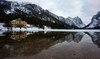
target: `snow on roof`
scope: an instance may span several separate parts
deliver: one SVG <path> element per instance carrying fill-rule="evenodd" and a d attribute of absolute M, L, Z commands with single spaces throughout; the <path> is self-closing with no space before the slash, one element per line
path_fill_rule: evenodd
<path fill-rule="evenodd" d="M 25 23 L 28 23 L 24 21 L 22 21 Z"/>
<path fill-rule="evenodd" d="M 18 19 L 13 20 L 10 22 L 15 22 L 20 19 L 22 18 L 18 18 Z M 28 23 L 24 21 L 22 21 L 25 23 Z"/>
<path fill-rule="evenodd" d="M 11 22 L 16 22 L 16 20 L 12 20 Z"/>

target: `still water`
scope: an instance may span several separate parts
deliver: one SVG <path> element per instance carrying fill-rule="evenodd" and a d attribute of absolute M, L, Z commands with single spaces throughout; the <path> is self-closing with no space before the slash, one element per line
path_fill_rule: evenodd
<path fill-rule="evenodd" d="M 0 59 L 100 59 L 100 32 L 45 32 L 47 33 L 41 32 L 15 32 L 17 31 L 13 32 L 14 31 L 10 32 L 6 32 L 0 33 Z"/>

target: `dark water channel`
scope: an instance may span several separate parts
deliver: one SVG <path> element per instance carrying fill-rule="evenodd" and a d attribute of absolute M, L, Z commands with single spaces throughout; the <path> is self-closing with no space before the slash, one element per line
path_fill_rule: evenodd
<path fill-rule="evenodd" d="M 2 32 L 4 33 L 0 33 L 0 59 L 100 59 L 100 32 L 46 32 L 48 33 L 40 32 Z"/>

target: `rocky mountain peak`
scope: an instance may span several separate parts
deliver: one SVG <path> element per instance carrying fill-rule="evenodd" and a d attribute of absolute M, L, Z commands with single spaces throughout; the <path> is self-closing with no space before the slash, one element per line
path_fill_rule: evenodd
<path fill-rule="evenodd" d="M 68 19 L 73 20 L 73 18 L 69 16 L 65 19 Z"/>
<path fill-rule="evenodd" d="M 82 22 L 81 18 L 79 18 L 78 16 L 73 18 L 73 22 L 78 28 L 82 28 L 86 25 Z"/>

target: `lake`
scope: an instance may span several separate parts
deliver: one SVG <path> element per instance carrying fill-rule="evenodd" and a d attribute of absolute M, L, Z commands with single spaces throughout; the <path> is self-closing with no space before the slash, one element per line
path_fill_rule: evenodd
<path fill-rule="evenodd" d="M 39 31 L 41 32 L 36 31 L 30 32 L 32 31 L 5 31 L 0 33 L 0 59 L 100 59 L 100 32 L 92 32 L 94 31 L 86 32 L 81 32 L 83 31 L 75 32 L 71 31 L 69 32 L 65 31 L 67 32 L 56 32 L 58 31 L 54 32 L 47 32 Z"/>

